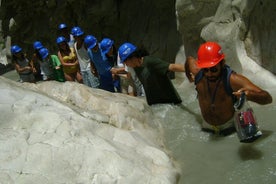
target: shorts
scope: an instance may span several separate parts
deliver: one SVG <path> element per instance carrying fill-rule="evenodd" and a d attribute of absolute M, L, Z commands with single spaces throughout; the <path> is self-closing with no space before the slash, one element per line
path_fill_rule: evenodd
<path fill-rule="evenodd" d="M 226 136 L 231 134 L 237 131 L 236 130 L 234 123 L 234 119 L 232 117 L 230 120 L 225 123 L 221 125 L 219 125 L 217 126 L 208 124 L 204 119 L 202 125 L 202 130 L 204 131 L 213 133 L 213 134 Z"/>
<path fill-rule="evenodd" d="M 83 84 L 93 88 L 99 88 L 100 83 L 98 77 L 94 76 L 90 70 L 86 70 L 88 71 L 81 71 L 82 76 L 83 80 Z"/>
<path fill-rule="evenodd" d="M 35 78 L 33 74 L 34 73 L 29 73 L 27 74 L 19 74 L 20 78 L 20 81 L 23 82 L 31 82 L 31 83 L 35 82 Z"/>
<path fill-rule="evenodd" d="M 121 91 L 121 92 L 125 94 L 134 93 L 134 85 L 132 79 L 128 78 L 125 76 L 121 76 L 123 75 L 119 76 L 120 77 Z"/>

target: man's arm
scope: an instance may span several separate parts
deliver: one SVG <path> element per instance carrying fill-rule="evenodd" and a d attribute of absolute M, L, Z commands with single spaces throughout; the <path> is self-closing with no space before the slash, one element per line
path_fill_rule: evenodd
<path fill-rule="evenodd" d="M 196 64 L 196 59 L 194 57 L 190 56 L 188 57 L 186 58 L 188 59 L 186 59 L 184 67 L 185 67 L 185 72 L 186 76 L 190 82 L 194 82 L 196 74 L 200 71 L 200 67 L 199 69 Z"/>
<path fill-rule="evenodd" d="M 183 64 L 170 64 L 168 69 L 169 71 L 178 72 L 184 72 L 185 71 L 184 66 Z"/>
<path fill-rule="evenodd" d="M 245 92 L 247 99 L 251 101 L 255 102 L 262 105 L 268 104 L 272 102 L 272 98 L 270 94 L 266 91 L 262 89 L 254 84 L 248 79 L 244 76 L 239 74 L 233 73 L 230 78 L 230 82 L 233 90 L 234 91 L 233 93 L 235 96 L 240 97 L 241 93 L 244 92 Z"/>
<path fill-rule="evenodd" d="M 193 75 L 195 76 L 199 71 L 201 69 L 197 67 L 196 64 L 196 59 L 194 57 L 190 56 L 189 55 L 186 59 L 184 66 L 183 64 L 171 64 L 169 65 L 169 69 L 168 69 L 169 71 L 178 72 L 186 72 L 186 76 L 190 79 L 190 76 Z"/>

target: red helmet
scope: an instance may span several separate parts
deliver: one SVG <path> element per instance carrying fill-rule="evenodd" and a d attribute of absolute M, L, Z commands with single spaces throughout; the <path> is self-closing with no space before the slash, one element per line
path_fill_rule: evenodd
<path fill-rule="evenodd" d="M 196 63 L 199 68 L 207 68 L 212 67 L 216 65 L 221 61 L 223 60 L 225 56 L 224 55 L 222 52 L 221 46 L 215 42 L 207 42 L 203 44 L 202 44 L 199 49 L 197 55 L 198 55 L 198 59 Z"/>

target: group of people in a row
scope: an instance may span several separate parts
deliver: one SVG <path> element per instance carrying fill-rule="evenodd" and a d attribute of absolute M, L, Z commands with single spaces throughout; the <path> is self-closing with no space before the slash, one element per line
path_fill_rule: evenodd
<path fill-rule="evenodd" d="M 121 63 L 112 39 L 108 38 L 104 38 L 100 42 L 92 35 L 85 35 L 83 30 L 77 26 L 69 30 L 66 24 L 63 23 L 58 26 L 58 31 L 59 35 L 56 39 L 56 43 L 58 49 L 56 53 L 52 54 L 43 45 L 40 41 L 36 41 L 33 43 L 34 53 L 31 59 L 28 59 L 20 46 L 14 44 L 11 48 L 12 58 L 13 62 L 22 82 L 31 82 L 51 80 L 55 80 L 60 82 L 69 81 L 76 81 L 93 88 L 98 88 L 112 92 L 123 92 L 131 95 L 144 96 L 144 91 L 140 82 L 135 75 L 133 70 L 126 67 Z"/>
<path fill-rule="evenodd" d="M 244 93 L 248 100 L 264 105 L 272 102 L 272 96 L 266 91 L 257 86 L 244 76 L 236 73 L 225 62 L 225 57 L 219 44 L 215 42 L 207 42 L 201 45 L 198 50 L 197 59 L 191 56 L 187 57 L 185 64 L 168 63 L 160 59 L 149 55 L 148 51 L 142 48 L 137 48 L 134 44 L 126 42 L 119 47 L 118 51 L 115 49 L 113 39 L 105 38 L 98 43 L 97 39 L 92 35 L 85 35 L 80 27 L 73 27 L 70 34 L 68 27 L 64 24 L 59 24 L 60 35 L 56 40 L 59 49 L 57 55 L 50 55 L 47 49 L 39 42 L 34 42 L 34 48 L 36 51 L 31 63 L 26 59 L 20 47 L 16 45 L 12 46 L 11 50 L 16 69 L 19 74 L 22 81 L 32 82 L 36 80 L 32 74 L 40 70 L 44 80 L 54 79 L 58 81 L 77 81 L 94 88 L 100 88 L 111 92 L 122 91 L 121 86 L 131 86 L 136 89 L 137 96 L 145 95 L 148 105 L 163 103 L 167 103 L 180 104 L 182 101 L 179 95 L 169 77 L 167 72 L 185 72 L 188 79 L 195 84 L 200 108 L 203 119 L 202 124 L 203 131 L 205 130 L 225 135 L 235 131 L 234 123 L 233 119 L 235 110 L 233 106 L 236 100 Z M 127 84 L 122 84 L 122 76 L 127 76 L 125 81 L 132 81 L 132 85 Z M 40 67 L 35 67 L 38 62 Z"/>

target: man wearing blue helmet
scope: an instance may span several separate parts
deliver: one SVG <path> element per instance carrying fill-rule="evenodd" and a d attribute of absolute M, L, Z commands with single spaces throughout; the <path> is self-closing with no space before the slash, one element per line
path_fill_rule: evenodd
<path fill-rule="evenodd" d="M 87 35 L 84 40 L 85 47 L 87 48 L 87 51 L 90 58 L 90 60 L 95 66 L 99 75 L 99 78 L 100 84 L 99 88 L 105 90 L 112 92 L 115 92 L 114 88 L 112 75 L 110 69 L 111 71 L 112 67 L 103 53 L 99 46 L 97 39 L 92 35 Z"/>
<path fill-rule="evenodd" d="M 149 55 L 149 53 L 144 49 L 139 49 L 134 45 L 130 43 L 125 43 L 120 46 L 119 50 L 119 54 L 121 61 L 126 65 L 130 67 L 134 68 L 136 74 L 143 85 L 146 95 L 147 102 L 149 105 L 161 103 L 169 103 L 178 104 L 182 102 L 180 97 L 173 85 L 168 75 L 168 71 L 179 72 L 184 72 L 184 65 L 180 64 L 171 64 L 160 59 Z"/>
<path fill-rule="evenodd" d="M 114 41 L 109 38 L 103 38 L 99 44 L 100 49 L 102 52 L 103 57 L 108 61 L 112 68 L 113 67 L 118 67 L 117 64 L 117 53 L 116 49 L 114 45 Z M 116 92 L 122 92 L 121 83 L 119 76 L 112 74 L 114 87 Z"/>
<path fill-rule="evenodd" d="M 114 45 L 114 41 L 108 38 L 104 38 L 100 43 L 100 47 L 104 55 L 111 64 L 113 68 L 114 67 L 115 67 L 119 74 L 115 75 L 113 75 L 115 88 L 120 92 L 128 94 L 132 96 L 145 96 L 143 87 L 141 83 L 137 77 L 133 69 L 133 68 L 125 66 L 120 62 L 120 58 L 118 58 L 117 50 L 115 49 Z"/>

